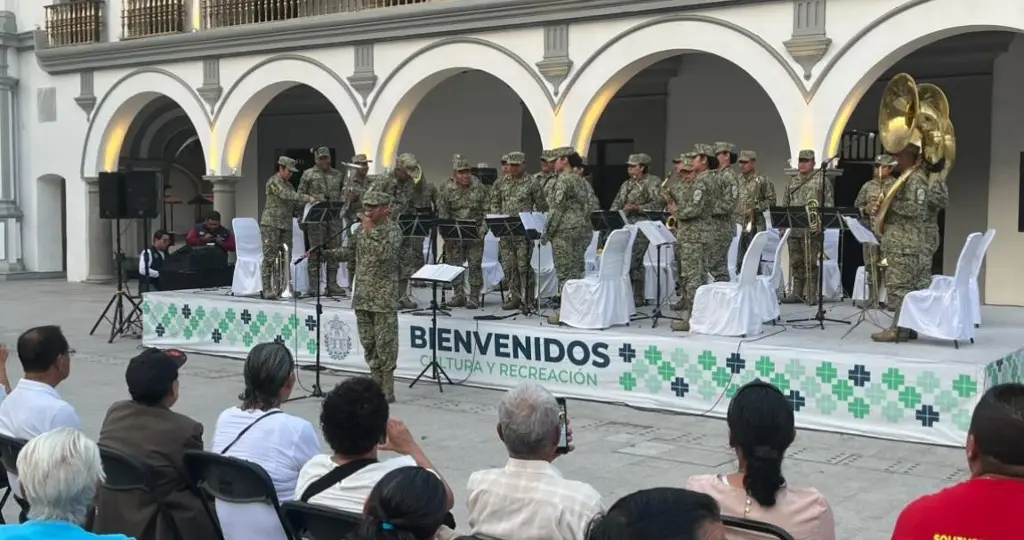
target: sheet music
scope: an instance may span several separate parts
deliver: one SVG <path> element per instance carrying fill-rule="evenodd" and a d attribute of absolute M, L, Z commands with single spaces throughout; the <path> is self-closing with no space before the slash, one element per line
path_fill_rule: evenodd
<path fill-rule="evenodd" d="M 536 212 L 520 212 L 519 216 L 524 225 L 527 230 L 534 230 L 542 234 L 544 233 L 546 227 L 548 216 L 546 213 Z"/>
<path fill-rule="evenodd" d="M 484 219 L 503 219 L 511 217 L 511 216 L 504 214 L 486 214 Z"/>
<path fill-rule="evenodd" d="M 843 216 L 843 219 L 850 231 L 858 242 L 864 245 L 879 245 L 879 241 L 875 235 L 855 218 L 850 216 Z"/>
<path fill-rule="evenodd" d="M 442 264 L 436 264 L 434 265 L 425 265 L 412 275 L 411 279 L 437 282 L 450 283 L 465 271 L 465 267 Z"/>
<path fill-rule="evenodd" d="M 660 221 L 654 221 L 646 220 L 637 222 L 636 225 L 644 236 L 655 246 L 660 246 L 666 244 L 675 244 L 676 240 L 672 232 Z"/>

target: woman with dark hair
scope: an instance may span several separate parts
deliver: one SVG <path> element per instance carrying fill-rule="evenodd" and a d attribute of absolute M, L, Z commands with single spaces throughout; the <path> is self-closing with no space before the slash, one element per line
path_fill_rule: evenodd
<path fill-rule="evenodd" d="M 385 474 L 375 485 L 366 501 L 364 509 L 364 520 L 356 532 L 349 535 L 346 540 L 433 540 L 441 529 L 448 511 L 448 498 L 445 486 L 436 474 L 420 467 L 402 467 Z"/>
<path fill-rule="evenodd" d="M 257 464 L 265 470 L 273 482 L 280 502 L 293 500 L 299 472 L 303 465 L 319 452 L 319 442 L 314 428 L 310 422 L 282 411 L 279 406 L 290 396 L 296 380 L 294 359 L 288 348 L 279 343 L 261 343 L 252 348 L 243 367 L 245 389 L 240 396 L 241 404 L 222 411 L 217 421 L 211 451 Z M 278 517 L 268 504 L 236 504 L 217 500 L 216 511 L 226 540 L 283 540 L 287 538 Z"/>
<path fill-rule="evenodd" d="M 683 489 L 663 487 L 638 491 L 619 499 L 606 514 L 595 519 L 588 528 L 585 540 L 725 540 L 725 531 L 721 521 L 719 509 L 714 499 L 705 494 Z"/>
<path fill-rule="evenodd" d="M 685 488 L 709 494 L 717 500 L 724 514 L 771 523 L 785 529 L 797 540 L 835 540 L 835 526 L 833 514 L 825 498 L 814 488 L 793 488 L 788 486 L 782 474 L 782 462 L 784 454 L 795 438 L 794 414 L 789 400 L 777 388 L 766 382 L 755 380 L 741 387 L 730 403 L 727 415 L 730 445 L 737 454 L 739 472 L 728 475 L 703 475 L 692 477 L 685 484 Z M 749 538 L 738 534 L 730 534 L 730 538 Z"/>

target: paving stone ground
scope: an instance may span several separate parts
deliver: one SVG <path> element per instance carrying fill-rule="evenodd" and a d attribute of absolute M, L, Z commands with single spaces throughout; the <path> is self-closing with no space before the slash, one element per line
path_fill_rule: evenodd
<path fill-rule="evenodd" d="M 656 486 L 681 486 L 687 477 L 701 473 L 734 471 L 735 459 L 727 445 L 726 425 L 723 420 L 638 410 L 622 406 L 571 400 L 568 405 L 578 451 L 556 462 L 566 477 L 588 482 L 603 494 L 607 505 L 635 490 Z M 898 513 L 910 500 L 966 478 L 964 451 L 802 430 L 788 453 L 784 472 L 793 485 L 814 486 L 826 495 L 836 515 L 839 538 L 888 538 Z M 123 378 L 124 365 L 140 346 L 139 340 L 122 339 L 108 345 L 105 334 L 110 328 L 102 324 L 95 337 L 87 334 L 113 292 L 113 287 L 50 281 L 0 283 L 0 341 L 12 348 L 20 331 L 41 324 L 60 324 L 75 351 L 71 377 L 58 390 L 80 413 L 87 435 L 97 436 L 106 409 L 114 401 L 128 397 Z M 503 465 L 505 452 L 495 433 L 499 392 L 465 387 L 450 387 L 440 394 L 435 385 L 421 384 L 410 390 L 403 384 L 392 415 L 406 422 L 429 456 L 453 486 L 458 501 L 454 512 L 457 520 L 465 522 L 465 486 L 470 472 Z M 240 361 L 200 355 L 191 355 L 181 375 L 181 398 L 175 409 L 204 423 L 210 439 L 218 412 L 234 404 L 242 386 Z M 318 424 L 319 400 L 311 399 L 286 404 L 286 410 Z M 14 353 L 7 369 L 13 383 L 21 377 L 21 369 Z M 300 382 L 308 387 L 314 374 L 301 370 Z M 329 388 L 342 378 L 325 375 L 324 386 Z M 10 503 L 4 512 L 10 523 L 15 514 Z"/>

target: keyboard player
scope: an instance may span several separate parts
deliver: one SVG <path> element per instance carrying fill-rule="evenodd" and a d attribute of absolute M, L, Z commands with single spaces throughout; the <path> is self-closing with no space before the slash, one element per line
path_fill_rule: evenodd
<path fill-rule="evenodd" d="M 209 213 L 204 221 L 197 224 L 187 233 L 186 242 L 187 246 L 197 247 L 209 245 L 215 245 L 227 252 L 235 252 L 235 240 L 231 231 L 227 228 L 221 225 L 221 214 L 215 210 Z"/>
<path fill-rule="evenodd" d="M 168 255 L 167 250 L 171 242 L 171 235 L 166 231 L 161 229 L 156 231 L 153 236 L 152 245 L 141 253 L 139 259 L 140 292 L 147 292 L 151 290 L 161 290 L 160 283 L 160 271 L 164 266 L 165 261 Z"/>

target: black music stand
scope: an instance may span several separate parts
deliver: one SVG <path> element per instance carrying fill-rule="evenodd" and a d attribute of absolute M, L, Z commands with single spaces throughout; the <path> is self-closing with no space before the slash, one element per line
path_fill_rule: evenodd
<path fill-rule="evenodd" d="M 599 232 L 604 236 L 612 231 L 625 227 L 626 222 L 621 211 L 612 211 L 600 210 L 591 212 L 591 223 L 594 230 Z"/>
<path fill-rule="evenodd" d="M 653 211 L 648 211 L 644 213 L 648 221 L 654 221 L 663 223 L 667 222 L 669 216 L 669 212 Z"/>
<path fill-rule="evenodd" d="M 134 315 L 137 313 L 141 314 L 141 306 L 132 296 L 125 286 L 124 272 L 123 265 L 125 256 L 122 250 L 121 241 L 120 221 L 118 217 L 115 221 L 116 237 L 115 265 L 116 275 L 116 290 L 110 300 L 90 331 L 90 336 L 94 334 L 101 322 L 105 321 L 109 322 L 111 326 L 108 343 L 112 343 L 115 338 L 125 335 L 128 330 L 135 322 Z M 124 304 L 125 300 L 132 306 L 126 315 Z M 113 307 L 113 314 L 109 313 Z"/>
<path fill-rule="evenodd" d="M 867 301 L 861 307 L 857 320 L 840 339 L 844 339 L 849 335 L 862 323 L 867 320 L 880 329 L 884 329 L 889 326 L 880 324 L 872 315 L 880 314 L 891 317 L 879 308 L 879 300 L 880 278 L 877 266 L 878 262 L 865 261 L 866 280 L 869 284 L 870 290 Z M 844 217 L 844 222 L 846 222 L 849 230 L 855 239 L 862 245 L 880 249 L 879 239 L 857 219 L 852 217 Z"/>
<path fill-rule="evenodd" d="M 439 234 L 442 239 L 460 242 L 465 241 L 480 241 L 479 228 L 479 223 L 473 220 L 438 219 L 434 221 L 434 226 L 437 230 L 435 237 Z M 413 310 L 406 312 L 416 315 L 433 315 L 434 311 L 433 306 L 426 308 Z M 442 290 L 442 301 L 437 308 L 437 312 L 450 317 L 450 313 L 446 308 L 444 297 L 444 290 Z M 461 267 L 463 261 L 450 261 L 456 264 L 451 265 Z M 454 295 L 454 285 L 452 285 Z"/>
<path fill-rule="evenodd" d="M 331 224 L 342 219 L 341 214 L 346 205 L 342 203 L 327 201 L 313 205 L 302 220 L 302 224 L 307 226 L 306 235 L 306 240 L 309 244 L 308 226 L 321 227 L 325 238 L 333 240 L 339 234 L 332 234 Z M 319 256 L 319 263 L 316 268 L 316 281 L 313 285 L 316 291 L 318 305 L 321 299 L 320 290 L 320 285 L 322 278 L 321 271 L 326 262 Z M 326 242 L 315 247 L 310 245 L 309 250 L 310 254 L 316 249 L 322 250 L 326 246 Z M 337 301 L 330 292 L 329 282 L 324 286 L 328 289 L 326 296 Z M 305 256 L 298 260 L 305 260 Z"/>
<path fill-rule="evenodd" d="M 434 232 L 434 226 L 435 220 L 431 211 L 423 209 L 417 209 L 413 212 L 403 214 L 398 217 L 398 222 L 403 238 L 430 238 L 432 259 L 436 261 L 437 252 L 436 239 Z M 422 311 L 419 309 L 412 309 L 401 312 L 404 313 L 412 313 Z M 407 291 L 399 291 L 400 298 L 404 297 Z M 449 315 L 446 311 L 444 315 Z"/>
<path fill-rule="evenodd" d="M 432 297 L 430 304 L 431 326 L 430 344 L 432 355 L 431 361 L 409 385 L 410 389 L 423 378 L 427 371 L 431 371 L 430 378 L 436 380 L 439 390 L 443 394 L 442 375 L 449 385 L 453 382 L 438 361 L 437 354 L 438 341 L 437 334 L 437 314 L 442 313 L 437 300 L 438 287 L 451 286 L 454 280 L 465 273 L 465 269 L 460 266 L 438 264 L 440 265 L 425 265 L 413 275 L 410 279 L 431 283 Z"/>
<path fill-rule="evenodd" d="M 484 218 L 489 230 L 497 239 L 507 238 L 511 240 L 520 239 L 531 241 L 539 241 L 541 235 L 538 231 L 526 228 L 520 215 L 502 217 Z M 519 290 L 521 303 L 519 311 L 506 315 L 485 315 L 474 317 L 475 320 L 504 320 L 521 314 L 527 316 L 537 313 L 526 300 L 527 288 L 529 281 L 528 275 L 522 277 Z M 540 299 L 534 298 L 536 302 Z"/>
<path fill-rule="evenodd" d="M 641 221 L 637 225 L 641 232 L 656 249 L 656 266 L 657 270 L 655 307 L 651 315 L 645 315 L 638 312 L 631 320 L 637 320 L 652 319 L 652 329 L 657 327 L 659 319 L 678 320 L 680 321 L 684 319 L 663 314 L 662 307 L 667 298 L 663 298 L 661 285 L 662 279 L 661 273 L 662 249 L 671 249 L 676 245 L 676 240 L 672 234 L 661 221 L 650 220 L 650 228 Z M 655 211 L 647 214 L 657 214 Z M 669 272 L 675 272 L 670 267 Z"/>

